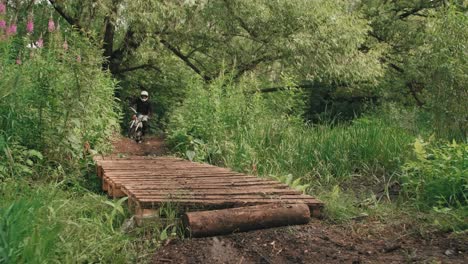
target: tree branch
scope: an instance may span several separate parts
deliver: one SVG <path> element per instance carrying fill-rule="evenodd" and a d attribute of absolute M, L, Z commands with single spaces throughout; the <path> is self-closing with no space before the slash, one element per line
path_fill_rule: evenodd
<path fill-rule="evenodd" d="M 265 55 L 265 56 L 258 58 L 250 62 L 240 66 L 239 68 L 238 66 L 237 72 L 234 76 L 233 79 L 236 80 L 242 76 L 245 72 L 250 71 L 254 69 L 261 63 L 265 62 L 269 62 L 274 61 L 281 58 L 283 56 L 277 55 L 279 56 L 271 56 Z"/>
<path fill-rule="evenodd" d="M 410 93 L 416 102 L 416 104 L 420 107 L 424 106 L 424 102 L 418 97 L 418 93 L 415 88 L 416 85 L 423 85 L 421 84 L 413 81 L 411 82 L 406 83 L 406 87 L 408 88 Z M 396 71 L 401 74 L 404 74 L 404 69 L 400 67 L 393 63 L 389 62 L 388 61 L 387 65 Z M 387 62 L 385 58 L 383 58 L 380 60 L 384 63 L 386 63 Z"/>
<path fill-rule="evenodd" d="M 124 73 L 141 69 L 146 69 L 148 68 L 153 69 L 161 73 L 162 72 L 160 68 L 152 64 L 145 64 L 141 65 L 132 67 L 125 68 L 123 69 L 119 69 L 114 72 L 114 74 L 120 74 Z"/>
<path fill-rule="evenodd" d="M 259 37 L 258 36 L 258 34 L 247 25 L 243 19 L 235 14 L 233 9 L 231 5 L 231 1 L 233 0 L 224 0 L 226 7 L 229 12 L 238 22 L 241 27 L 242 28 L 251 36 L 255 38 Z"/>
<path fill-rule="evenodd" d="M 83 29 L 79 23 L 78 19 L 75 18 L 66 13 L 63 7 L 58 4 L 55 0 L 49 0 L 49 2 L 53 7 L 56 11 L 58 13 L 72 26 L 76 27 L 77 29 L 81 30 Z"/>
<path fill-rule="evenodd" d="M 115 19 L 112 17 L 116 17 L 118 12 L 118 7 L 119 1 L 117 0 L 113 0 L 112 3 L 111 14 L 108 14 L 105 18 L 105 29 L 102 50 L 103 48 L 104 52 L 103 55 L 105 60 L 103 64 L 103 69 L 106 70 L 110 68 L 112 61 L 111 63 L 114 47 L 114 40 L 116 28 L 115 27 Z"/>
<path fill-rule="evenodd" d="M 190 61 L 189 57 L 188 57 L 185 55 L 178 49 L 170 44 L 170 43 L 163 39 L 160 39 L 160 43 L 162 44 L 175 55 L 179 58 L 189 67 L 195 72 L 199 75 L 207 82 L 211 81 L 212 79 L 212 77 L 210 77 L 202 73 L 202 71 Z"/>
<path fill-rule="evenodd" d="M 76 28 L 79 32 L 90 40 L 95 41 L 95 39 L 92 34 L 89 34 L 80 24 L 78 19 L 73 17 L 65 12 L 64 8 L 58 4 L 55 0 L 49 0 L 49 2 L 60 16 L 66 20 L 69 25 Z"/>
<path fill-rule="evenodd" d="M 438 1 L 428 1 L 428 3 L 427 4 L 423 4 L 420 6 L 418 6 L 406 11 L 399 15 L 398 16 L 399 19 L 404 19 L 408 17 L 414 15 L 423 16 L 425 15 L 418 14 L 419 12 L 424 10 L 438 7 L 444 4 L 445 1 L 444 0 L 440 0 Z"/>
<path fill-rule="evenodd" d="M 103 69 L 105 70 L 109 69 L 113 53 L 113 47 L 115 31 L 115 28 L 112 21 L 111 20 L 110 16 L 106 16 L 105 21 L 105 30 L 103 43 L 103 47 L 102 47 L 104 51 L 103 55 L 105 60 L 103 64 Z"/>
<path fill-rule="evenodd" d="M 422 107 L 424 104 L 424 102 L 423 101 L 419 99 L 417 92 L 415 88 L 416 85 L 423 85 L 421 84 L 413 81 L 406 84 L 411 94 L 415 100 L 418 107 Z"/>
<path fill-rule="evenodd" d="M 113 73 L 114 74 L 119 72 L 120 65 L 122 64 L 125 55 L 131 55 L 133 51 L 134 51 L 139 48 L 142 42 L 142 40 L 137 38 L 132 28 L 130 27 L 125 34 L 122 44 L 119 48 L 113 51 L 111 56 L 109 60 L 110 64 L 109 68 L 112 74 Z"/>

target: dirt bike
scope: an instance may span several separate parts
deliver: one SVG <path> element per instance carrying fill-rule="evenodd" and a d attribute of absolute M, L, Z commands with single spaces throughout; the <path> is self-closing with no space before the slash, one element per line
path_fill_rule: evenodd
<path fill-rule="evenodd" d="M 132 119 L 130 122 L 128 133 L 128 137 L 135 140 L 136 142 L 140 142 L 142 141 L 143 131 L 143 117 L 142 115 L 138 115 L 137 111 L 132 107 L 129 108 L 135 113 L 132 115 Z"/>

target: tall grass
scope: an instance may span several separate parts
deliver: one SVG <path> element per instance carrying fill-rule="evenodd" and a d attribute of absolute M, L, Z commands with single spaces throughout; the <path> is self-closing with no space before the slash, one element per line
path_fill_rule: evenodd
<path fill-rule="evenodd" d="M 292 173 L 295 178 L 300 177 L 305 181 L 317 184 L 331 185 L 351 179 L 355 177 L 372 175 L 376 173 L 386 174 L 395 172 L 401 164 L 400 154 L 407 151 L 411 138 L 397 128 L 393 127 L 378 119 L 369 118 L 357 120 L 351 124 L 308 126 L 296 125 L 292 126 L 285 122 L 268 122 L 252 124 L 241 130 L 234 131 L 232 147 L 224 151 L 232 154 L 225 157 L 226 165 L 235 168 L 250 171 L 256 170 L 260 175 L 282 175 Z"/>
<path fill-rule="evenodd" d="M 253 95 L 244 91 L 242 86 L 224 86 L 214 84 L 204 89 L 200 84 L 196 84 L 189 93 L 188 97 L 183 106 L 176 111 L 169 127 L 169 135 L 168 139 L 174 150 L 190 158 L 201 160 L 264 176 L 272 175 L 277 176 L 292 174 L 295 179 L 300 178 L 308 184 L 331 186 L 358 177 L 376 175 L 388 175 L 396 172 L 403 163 L 405 155 L 409 152 L 413 137 L 396 125 L 371 116 L 358 119 L 348 124 L 332 124 L 310 125 L 304 124 L 301 118 L 302 98 L 299 91 L 289 91 L 266 96 L 259 94 Z"/>
<path fill-rule="evenodd" d="M 107 199 L 91 193 L 66 192 L 60 185 L 41 185 L 30 188 L 25 181 L 8 181 L 0 185 L 0 194 L 3 198 L 0 202 L 0 263 L 124 263 L 132 261 L 135 257 L 136 251 L 132 249 L 131 239 L 120 231 L 119 227 L 126 214 L 118 203 L 110 203 Z"/>

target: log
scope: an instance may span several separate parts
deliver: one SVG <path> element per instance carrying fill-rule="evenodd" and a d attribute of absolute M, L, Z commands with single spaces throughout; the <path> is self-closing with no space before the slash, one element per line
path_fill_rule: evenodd
<path fill-rule="evenodd" d="M 229 234 L 235 232 L 241 232 L 260 229 L 291 225 L 306 224 L 310 221 L 310 212 L 309 207 L 305 204 L 266 204 L 268 205 L 251 206 L 219 210 L 192 212 L 185 213 L 181 218 L 185 228 L 192 237 L 202 237 Z"/>

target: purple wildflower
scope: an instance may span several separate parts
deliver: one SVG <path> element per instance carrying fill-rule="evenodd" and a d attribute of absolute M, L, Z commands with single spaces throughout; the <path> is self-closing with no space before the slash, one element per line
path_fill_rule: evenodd
<path fill-rule="evenodd" d="M 17 27 L 16 23 L 14 23 L 10 25 L 7 30 L 7 35 L 15 35 L 17 32 Z"/>
<path fill-rule="evenodd" d="M 34 23 L 32 19 L 29 19 L 27 23 L 26 29 L 28 33 L 32 33 L 34 30 Z"/>
<path fill-rule="evenodd" d="M 63 49 L 66 51 L 68 51 L 69 47 L 67 40 L 65 39 L 64 43 L 63 44 Z"/>
<path fill-rule="evenodd" d="M 6 12 L 6 6 L 4 2 L 0 2 L 0 14 L 5 14 Z"/>
<path fill-rule="evenodd" d="M 49 20 L 48 25 L 48 31 L 50 32 L 54 32 L 56 28 L 55 27 L 55 21 L 54 23 L 52 16 Z"/>
<path fill-rule="evenodd" d="M 35 43 L 38 48 L 43 48 L 44 44 L 44 42 L 42 36 L 35 42 L 37 43 Z"/>
<path fill-rule="evenodd" d="M 6 21 L 2 19 L 0 21 L 0 29 L 6 29 Z"/>
<path fill-rule="evenodd" d="M 21 58 L 19 57 L 17 57 L 16 62 L 17 65 L 21 65 L 22 63 Z"/>

